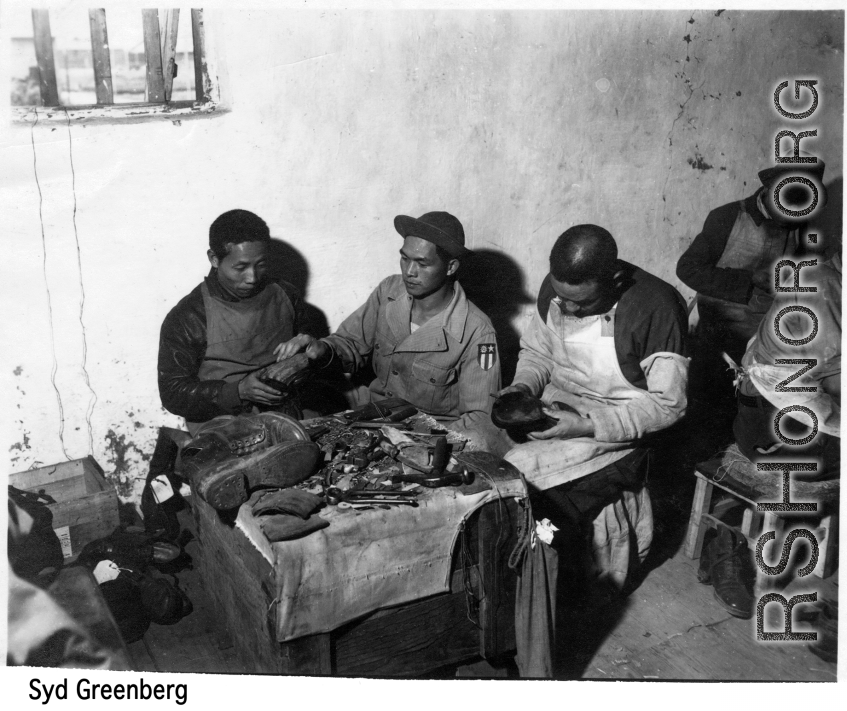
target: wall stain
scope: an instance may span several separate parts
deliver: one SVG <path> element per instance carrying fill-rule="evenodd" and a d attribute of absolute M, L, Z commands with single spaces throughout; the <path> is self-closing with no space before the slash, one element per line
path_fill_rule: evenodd
<path fill-rule="evenodd" d="M 151 454 L 145 453 L 131 440 L 127 441 L 126 435 L 117 433 L 110 428 L 105 437 L 113 471 L 108 477 L 115 486 L 119 496 L 125 498 L 132 496 L 134 488 L 134 480 L 140 477 L 133 476 L 132 471 L 138 461 L 133 461 L 138 457 L 145 462 L 150 460 Z"/>
<path fill-rule="evenodd" d="M 21 452 L 25 449 L 30 449 L 30 445 L 29 432 L 24 430 L 23 434 L 22 441 L 14 444 L 10 446 L 9 451 L 11 452 L 16 450 Z M 14 457 L 15 461 L 18 457 Z"/>
<path fill-rule="evenodd" d="M 824 32 L 818 39 L 817 44 L 818 49 L 823 50 L 827 50 L 839 52 L 843 52 L 845 43 L 836 41 L 828 32 Z"/>
<path fill-rule="evenodd" d="M 705 161 L 703 155 L 696 151 L 694 158 L 688 158 L 687 161 L 690 166 L 694 169 L 704 172 L 713 168 L 713 166 L 709 164 Z"/>
<path fill-rule="evenodd" d="M 13 370 L 13 374 L 17 376 L 20 376 L 23 370 L 22 366 L 20 365 Z"/>

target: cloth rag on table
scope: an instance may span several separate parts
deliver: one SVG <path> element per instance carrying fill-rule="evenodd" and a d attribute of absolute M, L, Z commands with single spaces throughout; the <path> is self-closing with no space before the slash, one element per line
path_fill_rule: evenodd
<path fill-rule="evenodd" d="M 321 503 L 321 499 L 315 495 L 298 489 L 286 488 L 284 489 L 268 489 L 256 491 L 247 502 L 251 509 L 254 516 L 264 516 L 270 514 L 292 514 L 304 519 L 308 518 L 313 511 L 317 510 Z"/>
<path fill-rule="evenodd" d="M 304 518 L 295 515 L 285 514 L 264 515 L 260 519 L 260 526 L 268 540 L 272 543 L 300 538 L 318 530 L 328 527 L 330 523 L 317 514 Z"/>
<path fill-rule="evenodd" d="M 304 636 L 328 632 L 378 609 L 404 603 L 449 591 L 453 547 L 461 525 L 477 508 L 498 497 L 524 497 L 524 488 L 520 480 L 495 483 L 496 488 L 468 495 L 448 487 L 422 492 L 417 508 L 403 506 L 362 511 L 329 507 L 321 510 L 321 516 L 330 526 L 299 539 L 270 543 L 260 528 L 263 517 L 254 517 L 248 506 L 239 508 L 236 525 L 273 566 L 275 579 L 271 582 L 275 603 L 269 616 L 279 642 L 284 642 Z"/>

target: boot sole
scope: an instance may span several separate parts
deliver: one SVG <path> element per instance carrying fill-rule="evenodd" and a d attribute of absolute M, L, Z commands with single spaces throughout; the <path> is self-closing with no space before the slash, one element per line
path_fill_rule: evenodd
<path fill-rule="evenodd" d="M 311 442 L 293 441 L 280 444 L 234 461 L 225 462 L 203 476 L 198 486 L 198 493 L 209 505 L 218 510 L 228 510 L 237 508 L 249 498 L 248 490 L 261 486 L 283 488 L 299 483 L 308 477 L 314 469 L 320 454 L 319 446 Z"/>
<path fill-rule="evenodd" d="M 733 608 L 725 603 L 719 596 L 717 590 L 713 590 L 713 595 L 716 601 L 720 603 L 723 608 L 735 617 L 742 619 L 748 619 L 752 617 L 752 608 L 749 613 Z M 697 575 L 698 582 L 705 585 L 712 585 L 711 575 L 698 570 Z"/>
<path fill-rule="evenodd" d="M 752 609 L 748 612 L 736 609 L 726 604 L 719 596 L 717 590 L 713 590 L 713 595 L 716 601 L 728 612 L 733 616 L 742 619 L 750 619 L 752 616 Z"/>

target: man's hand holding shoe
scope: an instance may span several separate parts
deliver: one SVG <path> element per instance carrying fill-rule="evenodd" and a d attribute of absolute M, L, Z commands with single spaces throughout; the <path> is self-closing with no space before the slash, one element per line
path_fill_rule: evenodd
<path fill-rule="evenodd" d="M 571 412 L 547 408 L 543 408 L 544 414 L 557 420 L 557 424 L 547 430 L 529 433 L 528 437 L 535 440 L 564 439 L 583 437 L 590 437 L 594 435 L 594 425 L 591 419 Z"/>
<path fill-rule="evenodd" d="M 262 382 L 258 377 L 259 370 L 250 373 L 239 382 L 238 387 L 238 395 L 243 400 L 254 402 L 264 405 L 276 405 L 281 403 L 283 399 L 282 394 L 276 389 Z"/>

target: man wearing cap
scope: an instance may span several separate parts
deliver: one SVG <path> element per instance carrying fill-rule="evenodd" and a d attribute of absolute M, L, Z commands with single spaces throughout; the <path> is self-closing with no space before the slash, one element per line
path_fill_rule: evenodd
<path fill-rule="evenodd" d="M 395 230 L 404 238 L 400 253 L 401 274 L 385 278 L 363 304 L 343 322 L 334 334 L 310 344 L 306 350 L 308 357 L 322 362 L 339 357 L 345 372 L 355 373 L 369 362 L 376 376 L 368 386 L 368 398 L 373 399 L 399 397 L 480 444 L 484 444 L 485 432 L 491 433 L 490 416 L 491 396 L 500 389 L 500 366 L 495 332 L 490 320 L 480 309 L 468 300 L 456 276 L 461 261 L 473 253 L 466 248 L 462 225 L 457 218 L 447 212 L 429 212 L 416 219 L 402 214 L 394 219 Z M 303 347 L 293 342 L 281 348 L 280 357 L 287 357 Z"/>
<path fill-rule="evenodd" d="M 681 281 L 696 291 L 699 316 L 697 347 L 692 365 L 692 392 L 701 396 L 702 404 L 708 404 L 712 416 L 725 410 L 730 422 L 734 415 L 735 403 L 732 377 L 720 355 L 724 351 L 738 363 L 743 355 L 747 342 L 755 333 L 762 318 L 773 302 L 773 267 L 778 260 L 799 254 L 804 223 L 783 213 L 775 203 L 774 191 L 783 179 L 792 175 L 805 175 L 820 187 L 825 167 L 823 162 L 815 158 L 816 162 L 798 165 L 779 164 L 758 173 L 762 186 L 752 196 L 722 206 L 710 212 L 701 231 L 678 261 L 676 274 Z M 780 191 L 780 203 L 793 211 L 809 203 L 809 190 L 791 184 Z M 819 205 L 823 200 L 823 190 L 819 189 Z"/>

